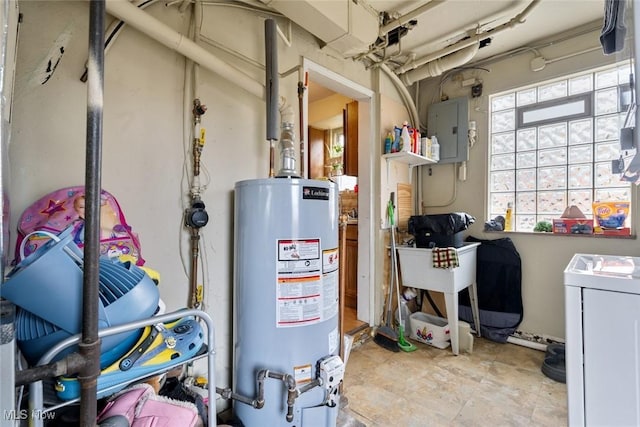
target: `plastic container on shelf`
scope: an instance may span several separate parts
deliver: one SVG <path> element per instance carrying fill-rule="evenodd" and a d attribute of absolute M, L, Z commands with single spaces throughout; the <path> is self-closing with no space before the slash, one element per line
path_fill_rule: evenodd
<path fill-rule="evenodd" d="M 440 146 L 437 138 L 434 134 L 431 138 L 431 159 L 437 162 L 438 161 L 440 160 Z"/>
<path fill-rule="evenodd" d="M 411 152 L 411 138 L 408 127 L 408 124 L 405 122 L 402 127 L 400 139 L 400 151 L 405 152 Z"/>
<path fill-rule="evenodd" d="M 394 140 L 393 134 L 390 132 L 388 132 L 386 138 L 385 137 L 384 153 L 387 154 L 392 152 L 392 147 Z"/>
<path fill-rule="evenodd" d="M 424 157 L 431 158 L 431 139 L 427 137 L 422 137 L 421 140 L 420 155 Z"/>

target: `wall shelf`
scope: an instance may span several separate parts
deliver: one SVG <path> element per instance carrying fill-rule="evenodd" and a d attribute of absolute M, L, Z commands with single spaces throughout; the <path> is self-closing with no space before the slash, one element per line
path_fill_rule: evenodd
<path fill-rule="evenodd" d="M 429 164 L 434 164 L 438 163 L 434 160 L 411 152 L 396 152 L 394 153 L 389 153 L 382 156 L 386 161 L 387 169 L 387 182 L 389 177 L 389 161 L 395 161 L 407 164 L 409 167 L 409 183 L 411 183 L 412 177 L 412 172 L 414 167 Z"/>

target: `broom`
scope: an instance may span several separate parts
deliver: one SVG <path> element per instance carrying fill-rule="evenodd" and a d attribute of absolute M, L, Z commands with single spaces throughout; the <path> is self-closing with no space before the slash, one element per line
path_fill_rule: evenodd
<path fill-rule="evenodd" d="M 391 205 L 389 216 L 389 220 L 391 227 L 391 272 L 395 279 L 395 287 L 398 304 L 398 346 L 401 351 L 410 352 L 417 350 L 416 346 L 406 340 L 404 334 L 404 329 L 402 315 L 402 309 L 400 306 L 400 290 L 399 292 L 400 284 L 398 274 L 398 267 L 395 237 L 395 224 L 394 215 L 395 207 Z"/>
<path fill-rule="evenodd" d="M 382 347 L 395 352 L 399 352 L 398 341 L 398 336 L 395 330 L 391 326 L 391 320 L 392 316 L 391 311 L 391 303 L 393 283 L 394 278 L 393 271 L 389 271 L 389 286 L 387 295 L 386 312 L 386 319 L 385 324 L 378 327 L 374 336 L 374 342 L 375 342 Z M 387 212 L 393 212 L 394 199 L 395 193 L 391 192 L 389 201 L 387 207 Z"/>

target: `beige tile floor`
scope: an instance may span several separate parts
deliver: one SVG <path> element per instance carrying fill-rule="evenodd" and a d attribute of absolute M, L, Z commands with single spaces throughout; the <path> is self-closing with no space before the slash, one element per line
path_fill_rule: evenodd
<path fill-rule="evenodd" d="M 540 370 L 544 356 L 543 352 L 512 344 L 503 344 L 476 337 L 472 354 L 453 355 L 449 349 L 442 350 L 416 342 L 417 351 L 409 353 L 388 351 L 370 339 L 352 350 L 347 361 L 343 392 L 347 401 L 346 411 L 357 420 L 369 427 L 388 426 L 416 427 L 459 426 L 567 426 L 566 385 L 547 378 Z"/>

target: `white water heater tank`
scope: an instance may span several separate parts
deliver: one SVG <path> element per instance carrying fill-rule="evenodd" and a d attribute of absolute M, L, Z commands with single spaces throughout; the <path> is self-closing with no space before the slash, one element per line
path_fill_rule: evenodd
<path fill-rule="evenodd" d="M 339 352 L 338 305 L 338 190 L 333 182 L 292 178 L 271 178 L 242 181 L 235 184 L 234 333 L 234 389 L 237 394 L 254 398 L 258 393 L 256 379 L 258 372 L 265 370 L 293 375 L 298 389 L 311 384 L 319 378 L 318 361 Z M 295 401 L 292 421 L 287 421 L 287 388 L 284 383 L 268 377 L 264 383 L 264 407 L 259 409 L 245 403 L 234 401 L 234 413 L 248 427 L 335 427 L 338 411 L 337 405 L 328 405 L 325 387 L 315 386 L 299 395 Z"/>

